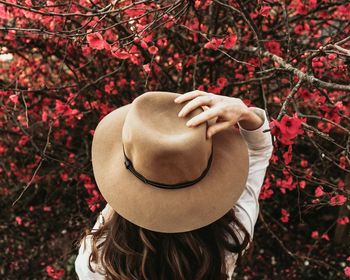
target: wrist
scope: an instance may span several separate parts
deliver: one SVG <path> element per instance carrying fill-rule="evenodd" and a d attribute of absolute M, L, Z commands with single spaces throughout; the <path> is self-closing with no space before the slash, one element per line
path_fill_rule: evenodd
<path fill-rule="evenodd" d="M 247 107 L 243 112 L 239 121 L 238 122 L 240 126 L 241 127 L 246 130 L 253 130 L 257 129 L 263 125 L 264 121 L 252 110 L 251 111 L 252 106 L 251 108 Z"/>

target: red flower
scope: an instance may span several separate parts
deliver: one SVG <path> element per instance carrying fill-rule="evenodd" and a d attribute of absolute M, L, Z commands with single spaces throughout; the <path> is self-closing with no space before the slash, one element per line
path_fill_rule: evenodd
<path fill-rule="evenodd" d="M 339 157 L 339 165 L 340 167 L 345 169 L 346 167 L 347 159 L 346 157 L 342 155 L 342 156 Z"/>
<path fill-rule="evenodd" d="M 311 9 L 315 9 L 317 6 L 317 0 L 309 0 L 309 5 Z"/>
<path fill-rule="evenodd" d="M 145 64 L 144 63 L 143 68 L 146 73 L 149 73 L 151 71 L 149 63 Z"/>
<path fill-rule="evenodd" d="M 273 54 L 280 56 L 282 53 L 280 43 L 276 41 L 268 41 L 264 43 L 266 44 L 265 45 L 268 50 L 269 51 Z"/>
<path fill-rule="evenodd" d="M 217 83 L 221 88 L 225 87 L 225 86 L 227 83 L 227 79 L 224 77 L 220 77 L 219 79 L 218 77 Z"/>
<path fill-rule="evenodd" d="M 281 211 L 282 217 L 280 219 L 283 223 L 287 223 L 289 220 L 289 213 L 286 209 L 282 208 Z"/>
<path fill-rule="evenodd" d="M 294 31 L 296 34 L 300 35 L 304 32 L 304 28 L 303 25 L 299 24 L 295 26 Z"/>
<path fill-rule="evenodd" d="M 24 136 L 21 136 L 20 140 L 18 141 L 18 145 L 22 146 L 26 145 L 26 144 L 30 139 L 30 137 L 26 135 L 22 135 Z"/>
<path fill-rule="evenodd" d="M 314 239 L 316 239 L 320 236 L 319 235 L 318 231 L 314 231 L 311 233 L 311 237 Z"/>
<path fill-rule="evenodd" d="M 158 52 L 158 48 L 156 46 L 152 46 L 148 48 L 149 53 L 153 55 L 157 53 Z"/>
<path fill-rule="evenodd" d="M 214 38 L 210 38 L 212 39 L 204 45 L 204 48 L 217 50 L 219 46 L 220 46 L 223 41 L 223 39 L 212 37 Z"/>
<path fill-rule="evenodd" d="M 274 194 L 273 190 L 269 189 L 263 188 L 259 196 L 259 199 L 263 200 L 269 198 Z"/>
<path fill-rule="evenodd" d="M 292 158 L 292 145 L 289 145 L 288 150 L 288 151 L 283 154 L 283 158 L 286 165 L 287 165 L 291 162 Z"/>
<path fill-rule="evenodd" d="M 106 43 L 101 34 L 97 32 L 93 32 L 95 33 L 89 33 L 87 36 L 87 40 L 89 44 L 90 47 L 94 49 L 100 50 L 105 48 L 105 45 Z"/>
<path fill-rule="evenodd" d="M 299 2 L 296 10 L 297 14 L 306 15 L 308 13 L 308 9 L 307 6 L 300 2 Z"/>
<path fill-rule="evenodd" d="M 321 238 L 326 240 L 329 241 L 330 239 L 327 233 L 326 233 L 322 235 Z"/>
<path fill-rule="evenodd" d="M 237 38 L 236 34 L 232 33 L 234 34 L 231 34 L 225 38 L 224 43 L 224 48 L 229 49 L 233 47 L 236 43 L 237 42 Z"/>
<path fill-rule="evenodd" d="M 341 225 L 345 225 L 349 223 L 350 222 L 349 218 L 345 216 L 346 217 L 342 217 L 337 219 L 337 223 Z"/>
<path fill-rule="evenodd" d="M 347 198 L 343 195 L 338 194 L 334 196 L 330 199 L 330 204 L 333 206 L 338 205 L 342 205 L 346 202 Z"/>
<path fill-rule="evenodd" d="M 344 268 L 344 272 L 346 276 L 350 277 L 350 267 L 348 266 Z"/>
<path fill-rule="evenodd" d="M 208 92 L 210 92 L 214 94 L 220 94 L 220 92 L 222 89 L 222 88 L 215 85 L 210 85 L 208 88 Z"/>
<path fill-rule="evenodd" d="M 212 4 L 213 1 L 211 0 L 203 0 L 205 1 L 199 0 L 195 0 L 195 9 L 200 9 L 205 10 L 208 6 Z"/>
<path fill-rule="evenodd" d="M 51 206 L 44 206 L 43 209 L 44 212 L 51 212 Z"/>
<path fill-rule="evenodd" d="M 114 47 L 110 50 L 112 55 L 113 56 L 119 59 L 126 59 L 130 58 L 130 54 L 126 51 L 121 49 L 118 49 L 118 47 Z"/>
<path fill-rule="evenodd" d="M 332 53 L 328 55 L 328 59 L 331 60 L 335 60 L 333 59 L 337 58 L 337 55 L 333 53 Z"/>
<path fill-rule="evenodd" d="M 17 102 L 18 104 L 18 95 L 12 94 L 14 95 L 10 95 L 9 98 L 12 102 L 16 104 Z"/>
<path fill-rule="evenodd" d="M 59 279 L 63 276 L 65 272 L 64 269 L 55 270 L 51 265 L 49 265 L 46 267 L 46 271 L 48 275 L 48 276 L 54 279 Z"/>
<path fill-rule="evenodd" d="M 283 144 L 285 145 L 289 145 L 293 144 L 293 139 L 298 135 L 303 133 L 303 130 L 301 129 L 301 125 L 304 120 L 305 119 L 299 119 L 295 113 L 294 116 L 290 117 L 286 115 L 285 114 L 279 122 L 275 120 L 274 119 L 271 123 L 275 125 L 275 127 L 272 131 L 273 134 L 277 135 L 277 139 Z"/>
<path fill-rule="evenodd" d="M 325 195 L 324 194 L 324 192 L 322 186 L 318 186 L 315 190 L 315 196 L 318 197 Z"/>
<path fill-rule="evenodd" d="M 61 174 L 60 172 L 60 176 L 62 180 L 62 181 L 67 182 L 69 178 L 68 174 L 64 172 L 62 172 Z"/>
<path fill-rule="evenodd" d="M 296 188 L 296 182 L 293 181 L 293 177 L 289 175 L 285 174 L 284 180 L 279 178 L 276 180 L 276 186 L 280 187 L 280 191 L 284 194 L 286 193 L 286 189 L 290 190 L 291 191 Z"/>
<path fill-rule="evenodd" d="M 268 16 L 269 13 L 271 9 L 271 7 L 269 6 L 264 5 L 266 6 L 262 6 L 259 12 L 260 15 L 264 17 Z"/>
<path fill-rule="evenodd" d="M 22 223 L 22 221 L 21 217 L 17 216 L 15 219 L 18 225 L 21 225 Z"/>
<path fill-rule="evenodd" d="M 148 48 L 148 44 L 147 43 L 143 38 L 140 42 L 140 46 L 144 49 Z"/>
<path fill-rule="evenodd" d="M 48 118 L 48 116 L 47 112 L 43 110 L 42 113 L 41 117 L 43 122 L 46 122 Z"/>
<path fill-rule="evenodd" d="M 130 18 L 137 17 L 141 16 L 145 14 L 148 8 L 147 5 L 146 5 L 142 3 L 137 5 L 136 8 L 129 9 L 125 9 L 123 12 Z"/>
<path fill-rule="evenodd" d="M 10 12 L 6 10 L 5 5 L 1 5 L 0 8 L 0 19 L 10 19 L 11 17 Z"/>

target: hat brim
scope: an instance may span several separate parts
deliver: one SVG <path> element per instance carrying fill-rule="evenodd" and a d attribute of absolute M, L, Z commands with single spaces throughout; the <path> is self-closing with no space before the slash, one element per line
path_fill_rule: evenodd
<path fill-rule="evenodd" d="M 213 157 L 211 166 L 206 176 L 196 184 L 186 188 L 172 190 L 159 188 L 146 184 L 133 175 L 129 170 L 125 168 L 122 146 L 122 129 L 125 118 L 132 103 L 118 108 L 107 115 L 101 120 L 95 131 L 92 146 L 92 159 L 93 171 L 98 188 L 107 202 L 116 212 L 129 221 L 144 228 L 159 232 L 173 233 L 190 231 L 207 225 L 219 219 L 232 208 L 240 196 L 245 187 L 249 168 L 249 161 L 247 145 L 237 129 L 230 128 L 215 134 L 212 138 L 213 144 Z"/>

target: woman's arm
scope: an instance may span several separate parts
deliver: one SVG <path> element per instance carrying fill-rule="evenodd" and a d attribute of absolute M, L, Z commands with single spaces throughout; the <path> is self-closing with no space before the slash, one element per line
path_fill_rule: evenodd
<path fill-rule="evenodd" d="M 269 164 L 269 160 L 272 154 L 273 148 L 271 134 L 269 130 L 269 123 L 265 111 L 259 108 L 251 107 L 250 110 L 262 120 L 263 124 L 255 129 L 251 130 L 248 130 L 239 123 L 240 131 L 248 146 L 249 160 L 249 171 L 245 189 L 236 203 L 234 208 L 236 216 L 243 224 L 253 239 L 254 229 L 259 213 L 259 203 L 258 199 L 264 181 L 266 170 Z"/>
<path fill-rule="evenodd" d="M 249 107 L 251 108 L 247 108 L 246 112 L 244 113 L 243 114 L 240 121 L 238 121 L 239 127 L 244 129 L 245 130 L 249 130 L 249 131 L 258 129 L 260 127 L 263 125 L 265 119 L 265 115 L 263 118 L 258 115 L 254 107 Z"/>
<path fill-rule="evenodd" d="M 202 91 L 195 90 L 184 94 L 176 98 L 173 102 L 180 103 L 190 101 L 179 111 L 179 117 L 183 117 L 193 110 L 202 106 L 207 107 L 205 111 L 197 115 L 188 121 L 186 125 L 195 126 L 208 120 L 209 125 L 207 131 L 208 138 L 222 130 L 232 126 L 238 124 L 242 136 L 247 143 L 249 156 L 249 172 L 245 189 L 234 207 L 237 217 L 247 229 L 252 238 L 254 232 L 254 228 L 259 212 L 259 204 L 258 199 L 272 152 L 273 148 L 271 134 L 269 130 L 269 123 L 265 111 L 259 108 L 252 107 L 248 107 L 238 98 L 217 95 Z"/>

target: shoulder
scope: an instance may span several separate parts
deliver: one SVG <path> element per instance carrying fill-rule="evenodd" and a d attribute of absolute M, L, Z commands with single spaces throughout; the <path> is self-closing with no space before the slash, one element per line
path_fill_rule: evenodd
<path fill-rule="evenodd" d="M 79 278 L 79 279 L 90 280 L 100 280 L 105 279 L 104 276 L 104 271 L 100 263 L 90 262 L 92 267 L 95 272 L 93 272 L 89 269 L 89 265 L 90 255 L 92 251 L 92 237 L 89 235 L 82 239 L 77 257 L 75 261 L 75 270 Z"/>

